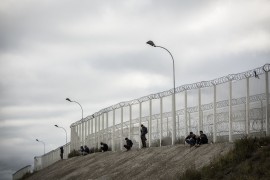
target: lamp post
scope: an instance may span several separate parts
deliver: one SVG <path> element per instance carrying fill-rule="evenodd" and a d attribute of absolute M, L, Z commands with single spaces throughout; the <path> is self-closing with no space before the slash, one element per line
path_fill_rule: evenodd
<path fill-rule="evenodd" d="M 79 105 L 81 104 L 76 101 L 73 101 L 68 98 L 65 99 L 70 102 L 74 102 L 78 104 L 81 108 L 82 112 L 82 116 L 81 123 L 83 123 L 83 109 L 81 105 Z M 82 143 L 83 140 L 83 132 L 81 130 L 83 129 L 80 129 L 81 133 L 81 145 L 83 142 Z M 72 135 L 71 134 L 71 136 L 72 136 Z"/>
<path fill-rule="evenodd" d="M 76 101 L 73 101 L 68 98 L 65 99 L 70 102 L 74 102 L 78 104 L 81 108 L 82 112 L 82 121 L 83 119 L 83 109 L 81 105 L 79 105 L 81 104 Z"/>
<path fill-rule="evenodd" d="M 174 145 L 176 140 L 176 113 L 175 96 L 175 70 L 174 59 L 170 51 L 167 49 L 161 46 L 156 46 L 153 41 L 150 40 L 147 42 L 146 43 L 154 47 L 158 47 L 163 49 L 167 51 L 170 55 L 172 59 L 173 65 L 173 87 L 172 104 L 172 120 L 173 124 L 172 131 L 172 145 Z"/>
<path fill-rule="evenodd" d="M 45 153 L 45 142 L 41 141 L 37 139 L 35 140 L 38 142 L 39 142 L 43 143 L 44 147 L 44 155 Z"/>
<path fill-rule="evenodd" d="M 67 133 L 66 129 L 57 125 L 53 125 L 56 126 L 54 127 L 61 128 L 65 131 L 66 135 L 66 145 L 67 143 Z"/>

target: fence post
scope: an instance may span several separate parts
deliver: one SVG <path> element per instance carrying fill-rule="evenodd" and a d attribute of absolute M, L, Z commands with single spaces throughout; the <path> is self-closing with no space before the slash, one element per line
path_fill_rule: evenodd
<path fill-rule="evenodd" d="M 82 127 L 82 137 L 81 135 L 82 139 L 82 145 L 84 145 L 85 139 L 85 134 L 84 129 L 85 131 L 84 127 L 85 125 L 83 124 L 85 124 L 82 119 L 81 127 L 82 125 L 81 129 Z"/>
<path fill-rule="evenodd" d="M 90 124 L 89 126 L 90 120 L 91 119 L 87 119 L 86 124 L 86 143 L 85 144 L 89 146 L 90 141 L 89 140 L 90 136 L 89 135 L 90 133 L 89 132 Z"/>
<path fill-rule="evenodd" d="M 102 131 L 101 129 L 102 137 L 102 142 L 104 142 L 104 136 L 105 128 L 104 117 L 104 113 L 102 113 L 102 126 L 101 127 Z M 106 141 L 106 143 L 107 143 L 107 142 Z"/>
<path fill-rule="evenodd" d="M 199 126 L 197 132 L 199 135 L 199 131 L 202 130 L 202 124 L 201 109 L 201 88 L 199 88 L 198 91 L 198 110 L 199 120 L 198 124 Z"/>
<path fill-rule="evenodd" d="M 246 127 L 245 125 L 246 130 L 246 134 L 248 135 L 250 130 L 250 126 L 249 115 L 250 104 L 249 106 L 249 77 L 247 77 L 246 80 Z"/>
<path fill-rule="evenodd" d="M 173 89 L 172 100 L 172 145 L 175 145 L 176 137 L 176 99 L 175 92 L 175 88 Z"/>
<path fill-rule="evenodd" d="M 181 116 L 177 115 L 178 127 L 177 131 L 178 135 L 179 139 L 180 137 L 180 117 Z"/>
<path fill-rule="evenodd" d="M 123 107 L 121 107 L 121 132 L 120 145 L 120 147 L 121 145 L 120 150 L 123 150 Z"/>
<path fill-rule="evenodd" d="M 74 131 L 73 133 L 73 128 L 74 127 L 70 126 L 70 146 L 72 150 L 74 141 L 73 137 Z"/>
<path fill-rule="evenodd" d="M 163 131 L 163 97 L 161 97 L 160 100 L 160 146 L 162 146 Z"/>
<path fill-rule="evenodd" d="M 97 142 L 98 146 L 98 149 L 100 149 L 100 128 L 101 130 L 100 125 L 100 114 L 97 119 L 98 123 L 97 122 L 98 126 L 98 130 L 97 128 L 98 132 L 98 144 Z"/>
<path fill-rule="evenodd" d="M 112 141 L 112 150 L 115 151 L 115 109 L 113 109 L 113 128 Z"/>
<path fill-rule="evenodd" d="M 213 106 L 213 142 L 216 143 L 217 141 L 217 133 L 216 118 L 216 85 L 212 86 L 214 87 L 214 91 Z"/>
<path fill-rule="evenodd" d="M 97 137 L 97 117 L 94 118 L 95 124 L 95 148 L 98 148 Z"/>
<path fill-rule="evenodd" d="M 229 142 L 233 142 L 232 137 L 232 129 L 233 131 L 232 126 L 232 80 L 230 80 L 229 83 Z"/>
<path fill-rule="evenodd" d="M 185 107 L 185 113 L 184 111 L 185 117 L 185 129 L 186 131 L 185 133 L 187 136 L 188 132 L 189 130 L 190 132 L 190 127 L 188 125 L 187 110 L 187 90 L 185 90 L 185 94 L 183 95 L 185 95 L 184 99 Z"/>
<path fill-rule="evenodd" d="M 149 102 L 149 147 L 151 147 L 152 133 L 152 99 L 150 99 Z"/>
<path fill-rule="evenodd" d="M 78 132 L 77 133 L 77 139 L 76 137 L 77 141 L 77 147 L 80 147 L 81 143 L 81 137 L 80 132 L 81 134 L 80 128 L 80 124 L 78 124 L 77 127 Z"/>
<path fill-rule="evenodd" d="M 84 145 L 88 144 L 87 143 L 88 137 L 88 131 L 87 130 L 88 126 L 88 122 L 90 120 L 85 121 L 85 141 Z"/>
<path fill-rule="evenodd" d="M 129 139 L 131 139 L 131 132 L 132 118 L 132 105 L 129 105 L 129 116 L 130 114 L 129 121 Z"/>
<path fill-rule="evenodd" d="M 139 129 L 138 127 L 139 133 L 139 148 L 141 148 L 141 132 L 140 129 L 141 131 L 141 126 L 142 112 L 142 102 L 139 102 Z"/>
<path fill-rule="evenodd" d="M 169 119 L 168 121 L 169 118 L 168 117 L 166 118 L 167 122 L 167 136 L 169 136 L 169 126 L 168 128 L 169 124 Z"/>
<path fill-rule="evenodd" d="M 74 140 L 74 149 L 77 150 L 75 148 L 79 147 L 76 145 L 78 145 L 77 138 L 78 140 L 77 136 L 78 138 L 78 133 L 77 128 L 78 130 L 78 126 L 77 123 L 74 127 L 74 138 L 73 136 Z"/>
<path fill-rule="evenodd" d="M 93 122 L 94 118 L 92 118 L 91 121 L 91 140 L 90 143 L 92 148 L 93 146 L 93 142 L 91 141 L 95 140 L 93 138 Z"/>
<path fill-rule="evenodd" d="M 106 112 L 106 143 L 108 143 L 109 135 L 109 127 L 108 123 L 109 121 L 108 116 L 108 112 Z"/>
<path fill-rule="evenodd" d="M 270 131 L 269 126 L 269 83 L 268 79 L 269 79 L 268 75 L 268 71 L 265 71 L 265 81 L 266 87 L 265 92 L 266 90 L 265 94 L 266 92 L 266 135 L 268 136 L 270 134 L 269 129 Z"/>
<path fill-rule="evenodd" d="M 77 137 L 78 141 L 77 144 L 78 142 L 78 148 L 81 144 L 81 128 L 80 130 L 81 126 L 81 123 L 78 123 L 77 127 L 77 131 L 78 139 Z"/>

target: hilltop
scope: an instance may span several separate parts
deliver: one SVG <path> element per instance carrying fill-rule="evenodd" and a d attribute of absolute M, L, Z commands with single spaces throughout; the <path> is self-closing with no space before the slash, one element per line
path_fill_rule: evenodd
<path fill-rule="evenodd" d="M 215 144 L 211 144 L 203 145 L 197 148 L 181 145 L 157 147 L 153 147 L 144 149 L 136 149 L 126 152 L 113 152 L 97 153 L 81 156 L 59 161 L 50 166 L 31 175 L 27 180 L 34 180 L 38 179 L 49 180 L 69 180 L 78 179 L 83 180 L 96 179 L 100 180 L 119 179 L 162 179 L 175 179 L 188 169 L 193 168 L 199 169 L 206 165 L 210 164 L 210 161 L 225 154 L 231 150 L 235 146 L 231 143 L 219 143 Z"/>

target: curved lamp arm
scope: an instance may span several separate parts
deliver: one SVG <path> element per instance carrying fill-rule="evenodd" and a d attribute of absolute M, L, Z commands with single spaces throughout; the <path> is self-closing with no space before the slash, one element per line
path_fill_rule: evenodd
<path fill-rule="evenodd" d="M 81 108 L 82 112 L 82 121 L 83 119 L 83 109 L 81 105 L 81 104 L 76 101 L 73 101 L 68 98 L 65 99 L 70 102 L 74 102 L 78 104 Z"/>

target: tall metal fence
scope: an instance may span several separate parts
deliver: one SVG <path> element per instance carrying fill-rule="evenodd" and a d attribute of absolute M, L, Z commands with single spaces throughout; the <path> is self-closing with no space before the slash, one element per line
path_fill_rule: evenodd
<path fill-rule="evenodd" d="M 31 165 L 28 165 L 24 167 L 19 170 L 12 175 L 12 179 L 14 180 L 18 180 L 22 179 L 24 175 L 28 174 L 26 173 L 31 173 Z"/>
<path fill-rule="evenodd" d="M 34 157 L 34 171 L 37 171 L 47 167 L 56 162 L 60 160 L 61 160 L 60 153 L 60 147 L 58 147 L 58 148 L 47 153 L 41 156 L 38 156 Z M 70 143 L 68 143 L 63 146 L 64 151 L 63 158 L 63 159 L 67 159 L 70 152 Z"/>
<path fill-rule="evenodd" d="M 103 109 L 81 120 L 74 123 L 70 126 L 71 130 L 71 140 L 69 146 L 70 150 L 78 150 L 82 145 L 86 145 L 91 148 L 100 148 L 100 142 L 106 142 L 113 151 L 122 150 L 125 142 L 124 138 L 127 137 L 133 141 L 133 148 L 141 148 L 140 133 L 140 125 L 143 124 L 148 128 L 148 134 L 147 142 L 149 147 L 172 144 L 172 131 L 176 128 L 176 141 L 180 141 L 185 138 L 191 130 L 196 134 L 202 129 L 212 142 L 227 141 L 232 142 L 236 139 L 244 135 L 251 135 L 255 134 L 264 135 L 269 135 L 269 80 L 268 76 L 270 69 L 270 64 L 265 64 L 264 66 L 244 72 L 236 74 L 232 74 L 216 79 L 180 86 L 175 88 L 176 108 L 176 127 L 172 127 L 172 101 L 174 89 L 146 96 L 129 101 L 123 102 L 117 104 Z M 45 163 L 41 163 L 43 167 L 55 161 L 55 158 L 49 159 Z M 41 158 L 45 159 L 49 156 L 54 158 L 53 151 Z"/>
<path fill-rule="evenodd" d="M 267 64 L 261 67 L 241 73 L 228 75 L 217 79 L 179 86 L 175 89 L 176 95 L 176 135 L 178 140 L 183 138 L 191 131 L 198 134 L 201 129 L 208 135 L 213 142 L 222 141 L 232 141 L 239 136 L 257 133 L 262 134 L 269 134 L 269 82 L 268 73 L 270 69 L 270 65 Z M 114 150 L 122 150 L 125 136 L 131 138 L 135 143 L 135 147 L 141 148 L 140 135 L 140 124 L 144 124 L 148 129 L 148 146 L 161 146 L 170 143 L 173 129 L 172 124 L 172 101 L 173 89 L 153 94 L 129 101 L 123 102 L 117 104 L 103 109 L 71 125 L 71 149 L 78 149 L 82 145 L 99 148 L 99 142 L 106 142 Z"/>

